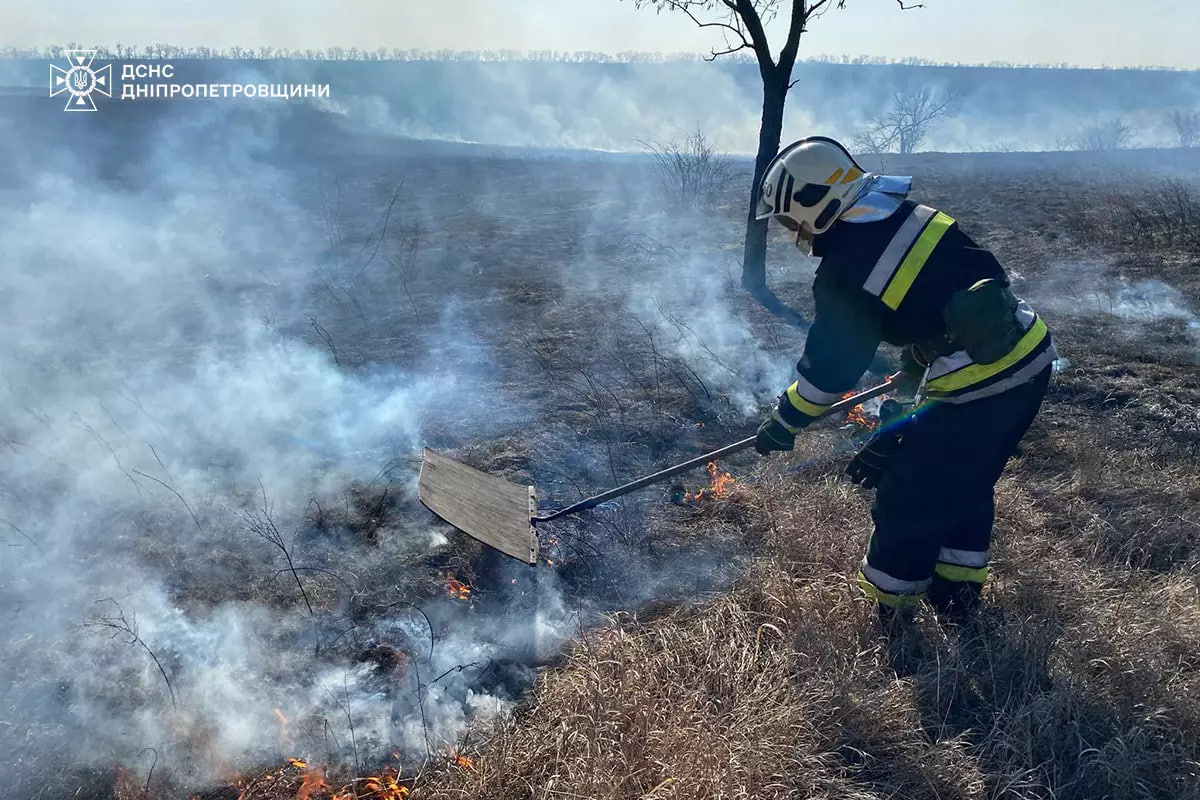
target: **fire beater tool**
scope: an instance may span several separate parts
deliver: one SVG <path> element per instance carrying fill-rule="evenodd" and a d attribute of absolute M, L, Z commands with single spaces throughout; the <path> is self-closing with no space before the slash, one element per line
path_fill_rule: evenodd
<path fill-rule="evenodd" d="M 756 437 L 752 436 L 567 506 L 538 515 L 536 487 L 510 482 L 484 473 L 428 448 L 424 448 L 418 483 L 418 499 L 435 514 L 462 532 L 505 554 L 531 564 L 536 563 L 539 549 L 535 525 L 589 510 L 605 502 L 752 447 Z M 831 406 L 822 417 L 844 412 L 891 389 L 898 373 L 884 383 L 849 397 Z"/>

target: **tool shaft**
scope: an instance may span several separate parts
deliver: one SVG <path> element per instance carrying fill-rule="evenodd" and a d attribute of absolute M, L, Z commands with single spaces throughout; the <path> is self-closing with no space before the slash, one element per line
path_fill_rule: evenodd
<path fill-rule="evenodd" d="M 728 456 L 754 446 L 756 437 L 752 436 L 638 479 L 545 515 L 532 517 L 531 521 L 535 524 L 549 521 L 593 508 L 602 503 L 699 467 L 723 457 Z M 849 410 L 866 401 L 885 393 L 892 385 L 895 375 L 886 382 L 845 399 L 831 406 L 821 417 Z"/>

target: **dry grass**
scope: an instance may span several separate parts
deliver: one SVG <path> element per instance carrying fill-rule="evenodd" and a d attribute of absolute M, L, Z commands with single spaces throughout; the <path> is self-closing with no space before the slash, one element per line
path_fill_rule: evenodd
<path fill-rule="evenodd" d="M 733 590 L 664 614 L 611 616 L 600 630 L 583 630 L 564 665 L 545 672 L 527 704 L 479 734 L 476 769 L 433 771 L 416 782 L 414 798 L 1058 798 L 1200 798 L 1200 468 L 1200 383 L 1190 340 L 1169 325 L 1134 326 L 1096 315 L 1050 320 L 1074 366 L 1057 379 L 1046 407 L 999 488 L 993 574 L 983 612 L 965 628 L 944 625 L 924 609 L 909 629 L 884 630 L 848 580 L 870 529 L 866 498 L 829 468 L 782 475 L 773 461 L 759 468 L 728 497 L 701 510 L 659 513 L 656 534 L 672 542 L 738 538 L 756 557 Z M 1167 221 L 1147 232 L 1154 249 L 1129 252 L 1119 268 L 1164 279 L 1198 302 L 1190 240 L 1184 228 Z M 794 459 L 797 463 L 829 446 L 829 435 L 817 434 Z M 1137 201 L 1131 196 L 1102 198 L 1092 217 Z"/>
<path fill-rule="evenodd" d="M 845 483 L 832 462 L 784 473 L 829 452 L 839 435 L 827 430 L 807 433 L 795 455 L 761 462 L 720 500 L 655 510 L 649 531 L 635 530 L 645 564 L 663 566 L 653 579 L 676 583 L 653 604 L 582 627 L 565 658 L 544 670 L 523 704 L 470 736 L 472 765 L 439 761 L 411 778 L 413 800 L 613 798 L 999 798 L 1029 800 L 1200 798 L 1200 382 L 1190 338 L 1172 324 L 1128 325 L 1103 316 L 1047 318 L 1072 367 L 1057 378 L 1046 407 L 999 488 L 993 574 L 982 613 L 966 627 L 948 626 L 923 609 L 909 628 L 882 629 L 849 578 L 866 544 L 869 496 Z M 592 338 L 578 346 L 621 347 L 607 373 L 547 334 L 516 353 L 533 362 L 548 405 L 588 442 L 610 437 L 632 452 L 668 452 L 683 439 L 681 420 L 702 419 L 704 387 L 647 343 Z M 978 177 L 929 181 L 950 207 L 977 219 L 983 238 L 1033 279 L 1051 258 L 1029 246 L 1076 248 L 1055 238 L 1076 211 L 1075 196 L 1045 187 L 1035 214 L 1026 187 L 1003 184 L 1000 199 L 977 190 Z M 1200 290 L 1183 227 L 1163 227 L 1145 240 L 1156 248 L 1121 253 L 1120 269 L 1168 281 L 1196 307 Z M 491 473 L 524 476 L 535 458 L 546 467 L 537 441 L 498 437 L 462 455 Z M 354 494 L 337 523 L 369 541 L 392 512 L 377 493 Z M 697 572 L 731 568 L 734 553 L 748 559 L 732 588 L 697 598 Z M 1092 238 L 1125 200 L 1105 196 L 1077 221 L 1076 232 Z M 294 797 L 302 777 L 292 769 L 284 782 L 256 786 L 240 800 Z M 470 580 L 479 548 L 456 539 L 456 574 Z M 559 576 L 598 597 L 590 578 L 566 573 Z M 575 323 L 598 330 L 604 326 L 564 305 Z M 625 585 L 641 581 L 640 563 L 620 574 Z M 599 512 L 586 521 L 595 530 L 615 522 Z"/>
<path fill-rule="evenodd" d="M 1200 600 L 1194 574 L 1148 575 L 1123 566 L 1093 567 L 1074 552 L 1079 543 L 1059 540 L 1036 500 L 1009 480 L 1001 491 L 998 556 L 986 614 L 962 630 L 946 627 L 924 612 L 910 630 L 880 630 L 869 607 L 844 577 L 858 556 L 862 535 L 847 535 L 848 521 L 861 517 L 861 502 L 832 477 L 741 490 L 770 549 L 730 593 L 645 624 L 617 615 L 600 631 L 583 632 L 565 667 L 545 674 L 530 705 L 489 730 L 474 772 L 448 771 L 419 783 L 413 796 L 435 798 L 682 797 L 977 798 L 1151 798 L 1196 796 L 1200 789 Z"/>

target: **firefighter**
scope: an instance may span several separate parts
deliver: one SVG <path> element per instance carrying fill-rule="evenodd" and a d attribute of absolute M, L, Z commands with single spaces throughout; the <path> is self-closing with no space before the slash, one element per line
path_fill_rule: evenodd
<path fill-rule="evenodd" d="M 912 178 L 866 173 L 841 143 L 814 135 L 783 148 L 768 166 L 758 190 L 757 219 L 774 218 L 794 234 L 798 249 L 821 259 L 814 280 L 815 317 L 797 367 L 798 375 L 757 431 L 756 449 L 762 454 L 793 449 L 796 434 L 853 388 L 870 365 L 881 341 L 902 347 L 901 368 L 918 401 L 913 409 L 884 424 L 845 469 L 853 483 L 876 490 L 871 512 L 875 526 L 856 581 L 887 618 L 926 599 L 937 611 L 957 619 L 976 605 L 988 575 L 988 558 L 994 515 L 994 486 L 1037 413 L 1046 392 L 1056 354 L 1046 325 L 1028 305 L 1014 296 L 998 259 L 964 232 L 950 215 L 909 199 Z"/>

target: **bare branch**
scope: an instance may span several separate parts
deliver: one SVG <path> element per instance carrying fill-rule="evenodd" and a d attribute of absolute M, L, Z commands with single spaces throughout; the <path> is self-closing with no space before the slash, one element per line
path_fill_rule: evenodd
<path fill-rule="evenodd" d="M 169 677 L 162 663 L 156 654 L 139 635 L 135 618 L 131 620 L 126 617 L 120 604 L 114 598 L 105 598 L 95 602 L 99 603 L 111 602 L 116 607 L 116 615 L 105 616 L 93 621 L 84 623 L 84 627 L 88 627 L 109 629 L 114 631 L 114 636 L 124 635 L 128 637 L 127 644 L 137 644 L 148 654 L 157 667 L 167 686 L 174 710 L 178 708 L 176 696 Z"/>
<path fill-rule="evenodd" d="M 0 524 L 7 525 L 32 544 L 35 548 L 38 547 L 38 542 L 28 535 L 28 534 L 15 524 L 8 520 L 0 518 Z"/>
<path fill-rule="evenodd" d="M 916 151 L 926 137 L 934 122 L 950 113 L 952 106 L 959 98 L 959 94 L 951 89 L 938 97 L 928 86 L 919 89 L 894 93 L 892 107 L 884 114 L 878 117 L 864 130 L 855 135 L 856 146 L 865 151 L 877 154 L 891 151 L 893 147 L 901 154 L 908 154 Z"/>
<path fill-rule="evenodd" d="M 717 28 L 736 36 L 736 44 L 730 45 L 727 49 L 722 51 L 712 50 L 710 55 L 704 59 L 711 62 L 721 56 L 730 54 L 745 49 L 753 49 L 753 45 L 746 38 L 745 33 L 739 25 L 717 21 L 704 22 L 694 14 L 685 0 L 664 0 L 664 5 L 669 9 L 678 11 L 684 14 L 699 28 Z M 723 5 L 736 11 L 735 7 L 729 5 L 728 0 L 722 0 Z M 732 18 L 736 21 L 740 19 L 735 13 Z"/>
<path fill-rule="evenodd" d="M 315 652 L 320 653 L 321 645 L 316 615 L 299 574 L 300 568 L 293 562 L 293 554 L 271 516 L 270 507 L 264 487 L 261 481 L 259 482 L 262 499 L 261 507 L 250 512 L 243 512 L 239 515 L 252 533 L 273 545 L 282 552 L 289 571 L 293 577 L 307 608 L 314 626 Z"/>
<path fill-rule="evenodd" d="M 187 502 L 180 493 L 171 486 L 163 481 L 153 476 L 147 474 L 134 468 L 132 472 L 149 479 L 159 484 L 174 494 L 181 502 L 192 518 L 198 530 L 203 530 L 203 529 L 197 517 Z"/>
<path fill-rule="evenodd" d="M 336 366 L 340 366 L 337 350 L 333 338 L 325 328 L 321 326 L 315 318 L 310 315 L 309 320 L 311 326 L 325 344 L 330 351 Z"/>

